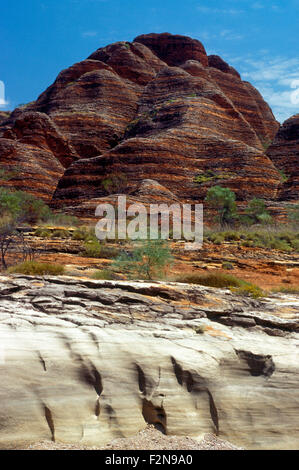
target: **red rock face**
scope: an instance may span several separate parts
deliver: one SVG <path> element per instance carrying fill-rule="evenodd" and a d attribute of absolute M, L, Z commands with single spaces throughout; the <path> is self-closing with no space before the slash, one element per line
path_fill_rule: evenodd
<path fill-rule="evenodd" d="M 33 103 L 23 109 L 16 110 L 0 129 L 0 135 L 26 147 L 26 152 L 33 148 L 31 158 L 35 159 L 38 149 L 47 152 L 67 169 L 59 182 L 52 201 L 55 207 L 66 205 L 77 207 L 85 201 L 105 197 L 111 193 L 124 192 L 135 194 L 142 180 L 154 180 L 181 201 L 201 201 L 211 185 L 220 184 L 232 188 L 240 201 L 255 196 L 271 199 L 276 197 L 281 178 L 273 163 L 264 153 L 264 144 L 277 133 L 278 125 L 270 109 L 261 96 L 250 84 L 242 81 L 237 71 L 217 56 L 207 56 L 203 44 L 191 38 L 164 33 L 139 36 L 133 43 L 119 42 L 97 50 L 87 59 L 61 72 L 53 84 Z"/>
<path fill-rule="evenodd" d="M 141 35 L 135 38 L 134 42 L 142 43 L 156 54 L 159 58 L 170 66 L 175 66 L 180 65 L 187 60 L 197 60 L 207 67 L 208 63 L 208 58 L 204 47 L 200 41 L 192 39 L 188 37 L 178 35 L 174 35 L 167 33 L 155 34 Z"/>
<path fill-rule="evenodd" d="M 0 161 L 1 167 L 14 175 L 9 181 L 0 182 L 7 186 L 13 186 L 18 189 L 28 191 L 47 202 L 50 202 L 57 185 L 59 178 L 63 175 L 65 168 L 79 157 L 67 140 L 60 132 L 51 120 L 46 114 L 35 112 L 25 112 L 16 118 L 11 128 L 5 128 L 0 139 Z"/>
<path fill-rule="evenodd" d="M 137 108 L 137 101 L 141 91 L 137 85 L 127 80 L 123 80 L 111 67 L 103 62 L 95 60 L 86 60 L 73 66 L 60 74 L 54 84 L 40 96 L 35 105 L 35 109 L 46 112 L 67 137 L 80 156 L 86 158 L 98 155 L 116 145 L 123 134 L 127 124 L 133 118 Z M 120 48 L 126 49 L 122 44 Z"/>
<path fill-rule="evenodd" d="M 282 184 L 279 196 L 281 200 L 292 200 L 299 201 L 299 114 L 297 114 L 285 121 L 281 126 L 273 142 L 267 151 L 267 154 L 271 159 L 277 168 L 280 169 L 287 178 L 287 181 L 282 181 Z"/>
<path fill-rule="evenodd" d="M 154 78 L 157 72 L 166 64 L 155 55 L 151 50 L 140 43 L 136 42 L 131 43 L 125 42 L 119 42 L 98 50 L 92 54 L 89 59 L 105 62 L 108 65 L 121 77 L 129 80 L 140 85 L 145 85 Z"/>
<path fill-rule="evenodd" d="M 49 204 L 58 181 L 64 172 L 64 168 L 53 154 L 49 150 L 37 148 L 36 146 L 17 142 L 15 140 L 0 138 L 0 158 L 1 168 L 14 175 L 9 181 L 0 181 L 1 186 L 13 187 L 17 189 L 29 192 L 38 198 L 42 199 Z"/>
<path fill-rule="evenodd" d="M 259 93 L 250 83 L 242 81 L 237 75 L 222 71 L 217 68 L 211 67 L 209 70 L 211 80 L 215 82 L 223 92 L 227 98 L 231 100 L 234 106 L 252 128 L 260 141 L 258 145 L 261 150 L 264 150 L 265 144 L 271 142 L 279 127 L 270 108 Z"/>
<path fill-rule="evenodd" d="M 217 55 L 211 55 L 209 56 L 208 57 L 208 63 L 209 67 L 212 67 L 217 69 L 225 73 L 227 73 L 231 75 L 234 75 L 240 79 L 241 78 L 239 73 L 232 67 L 227 63 L 220 57 Z"/>

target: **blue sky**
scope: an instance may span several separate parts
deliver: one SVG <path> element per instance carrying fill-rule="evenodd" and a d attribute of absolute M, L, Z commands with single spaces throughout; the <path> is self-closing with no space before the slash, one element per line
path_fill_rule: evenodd
<path fill-rule="evenodd" d="M 202 41 L 209 54 L 214 53 L 220 55 L 240 72 L 243 79 L 251 82 L 259 89 L 272 108 L 278 120 L 282 121 L 292 115 L 299 112 L 299 0 L 142 0 L 16 0 L 12 2 L 1 2 L 0 15 L 1 20 L 0 35 L 1 46 L 0 61 L 0 81 L 4 81 L 6 105 L 0 95 L 0 110 L 11 109 L 22 103 L 33 101 L 48 86 L 52 83 L 61 70 L 85 58 L 96 49 L 112 42 L 124 40 L 130 41 L 139 34 L 154 32 L 166 32 L 187 35 Z"/>

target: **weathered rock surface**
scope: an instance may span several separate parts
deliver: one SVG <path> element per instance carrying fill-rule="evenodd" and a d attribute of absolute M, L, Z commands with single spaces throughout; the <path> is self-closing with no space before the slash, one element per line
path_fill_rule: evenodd
<path fill-rule="evenodd" d="M 0 139 L 0 160 L 2 168 L 9 173 L 13 172 L 15 176 L 7 181 L 1 181 L 1 185 L 10 187 L 12 186 L 17 189 L 27 191 L 31 193 L 35 196 L 42 199 L 46 202 L 50 202 L 54 191 L 58 181 L 64 172 L 64 168 L 51 152 L 34 146 L 21 144 L 16 141 L 9 139 Z"/>
<path fill-rule="evenodd" d="M 10 112 L 2 111 L 0 111 L 0 124 L 8 119 L 8 118 L 10 114 Z"/>
<path fill-rule="evenodd" d="M 287 177 L 287 181 L 283 183 L 280 193 L 280 199 L 285 200 L 292 200 L 299 201 L 299 113 L 286 120 L 281 126 L 272 144 L 268 149 L 267 153 L 277 168 L 284 172 Z"/>
<path fill-rule="evenodd" d="M 198 201 L 203 199 L 209 186 L 216 182 L 232 188 L 241 200 L 255 196 L 271 199 L 275 198 L 280 181 L 279 174 L 271 160 L 264 153 L 263 144 L 274 137 L 279 127 L 269 107 L 255 88 L 246 82 L 242 81 L 238 72 L 217 56 L 207 56 L 204 46 L 198 41 L 187 37 L 163 33 L 138 36 L 132 43 L 119 42 L 97 50 L 86 59 L 61 72 L 53 84 L 34 102 L 13 112 L 0 128 L 1 137 L 14 139 L 18 144 L 27 145 L 29 135 L 34 144 L 32 154 L 39 148 L 44 148 L 45 135 L 32 128 L 29 117 L 33 111 L 46 114 L 51 118 L 47 123 L 50 129 L 55 126 L 69 150 L 58 155 L 51 148 L 51 153 L 68 168 L 59 183 L 53 199 L 53 206 L 58 207 L 68 205 L 75 208 L 90 199 L 107 196 L 105 181 L 115 179 L 122 180 L 122 192 L 134 193 L 144 179 L 155 180 L 182 201 Z M 214 171 L 214 178 L 202 184 L 195 183 L 194 178 L 208 170 Z M 21 136 L 15 132 L 21 121 L 23 126 Z M 31 191 L 32 187 L 25 178 L 24 187 Z M 47 172 L 40 168 L 40 180 Z"/>
<path fill-rule="evenodd" d="M 1 375 L 0 446 L 21 445 L 46 439 L 83 445 L 102 445 L 116 438 L 133 436 L 148 424 L 154 424 L 169 435 L 184 435 L 200 437 L 207 433 L 217 434 L 221 438 L 248 449 L 296 449 L 299 443 L 298 340 L 299 297 L 277 296 L 260 302 L 235 296 L 228 291 L 181 284 L 156 282 L 100 281 L 66 278 L 34 278 L 20 276 L 11 278 L 1 277 L 0 326 L 1 350 L 0 371 Z"/>
<path fill-rule="evenodd" d="M 142 43 L 155 53 L 155 54 L 169 66 L 178 66 L 188 60 L 196 60 L 206 66 L 208 65 L 208 58 L 204 47 L 200 41 L 192 39 L 188 37 L 179 35 L 173 35 L 168 33 L 156 34 L 151 34 L 141 35 L 135 38 L 134 42 Z"/>

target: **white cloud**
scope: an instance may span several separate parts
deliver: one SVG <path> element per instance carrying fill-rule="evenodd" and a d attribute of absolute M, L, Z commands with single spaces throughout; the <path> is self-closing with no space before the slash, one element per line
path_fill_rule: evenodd
<path fill-rule="evenodd" d="M 264 7 L 264 5 L 260 2 L 255 2 L 251 7 L 251 8 L 256 10 L 263 9 Z"/>
<path fill-rule="evenodd" d="M 293 80 L 299 78 L 299 58 L 293 58 L 291 59 L 283 57 L 278 57 L 270 59 L 268 57 L 257 60 L 250 58 L 245 59 L 244 62 L 247 70 L 243 74 L 244 77 L 257 81 L 261 81 L 265 80 L 270 81 L 276 81 L 283 85 L 289 84 Z"/>
<path fill-rule="evenodd" d="M 197 38 L 201 41 L 205 42 L 219 39 L 219 37 L 223 40 L 240 40 L 244 38 L 245 36 L 233 31 L 229 29 L 225 29 L 221 31 L 216 33 L 215 32 L 207 31 L 201 31 L 199 34 L 198 32 L 194 33 L 185 33 L 186 35 Z M 209 53 L 211 53 L 210 50 Z"/>
<path fill-rule="evenodd" d="M 283 10 L 282 8 L 277 5 L 271 5 L 271 9 L 275 12 L 282 12 Z"/>
<path fill-rule="evenodd" d="M 95 31 L 86 31 L 82 33 L 81 32 L 81 36 L 85 38 L 90 37 L 95 37 L 99 34 Z"/>
<path fill-rule="evenodd" d="M 238 57 L 234 59 L 230 59 L 230 62 L 239 64 L 238 68 L 241 73 L 243 79 L 250 81 L 261 93 L 272 109 L 277 119 L 281 122 L 299 111 L 299 58 L 275 57 L 270 57 L 266 55 L 255 60 L 251 55 L 244 58 Z"/>
<path fill-rule="evenodd" d="M 220 36 L 224 39 L 229 40 L 240 40 L 244 38 L 244 36 L 240 34 L 234 32 L 233 30 L 225 29 L 220 32 Z"/>
<path fill-rule="evenodd" d="M 232 8 L 227 8 L 225 9 L 208 7 L 204 6 L 198 6 L 197 9 L 199 11 L 202 13 L 207 14 L 213 14 L 232 15 L 238 15 L 243 13 L 245 11 L 243 10 Z"/>

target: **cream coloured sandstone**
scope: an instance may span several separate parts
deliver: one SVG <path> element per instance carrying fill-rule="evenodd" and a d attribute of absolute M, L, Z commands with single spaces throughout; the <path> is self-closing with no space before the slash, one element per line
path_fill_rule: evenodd
<path fill-rule="evenodd" d="M 0 446 L 22 445 L 47 439 L 57 442 L 101 446 L 116 438 L 133 436 L 150 422 L 169 435 L 186 435 L 198 438 L 209 432 L 246 449 L 296 449 L 299 443 L 298 338 L 299 298 L 278 296 L 260 301 L 238 297 L 229 291 L 174 283 L 130 281 L 94 281 L 70 278 L 34 278 L 18 276 L 0 279 L 0 337 L 2 354 L 0 358 Z"/>

